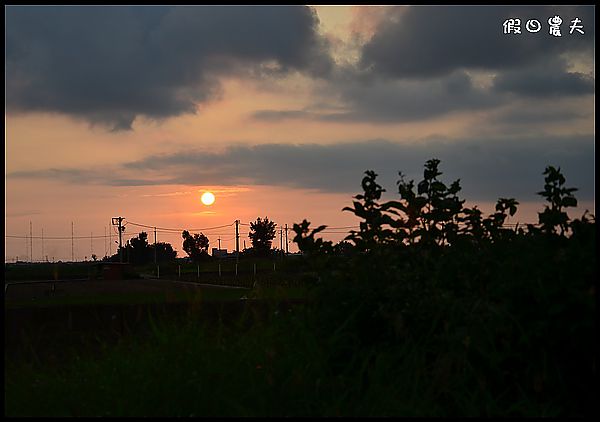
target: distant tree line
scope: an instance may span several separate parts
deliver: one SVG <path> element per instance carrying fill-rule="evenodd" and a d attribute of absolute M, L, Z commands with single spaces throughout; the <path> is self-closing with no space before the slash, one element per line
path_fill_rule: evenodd
<path fill-rule="evenodd" d="M 255 257 L 271 257 L 276 254 L 276 250 L 272 248 L 272 241 L 275 237 L 275 223 L 266 217 L 262 220 L 259 216 L 255 222 L 251 222 L 249 236 L 252 246 L 243 250 L 240 256 Z M 123 247 L 119 248 L 115 254 L 104 260 L 112 262 L 120 262 L 120 252 L 123 257 L 123 262 L 135 264 L 145 264 L 154 262 L 155 245 L 148 243 L 148 233 L 140 232 L 138 236 L 128 240 Z M 191 262 L 198 263 L 211 259 L 209 252 L 210 241 L 204 233 L 196 233 L 192 234 L 185 229 L 182 233 L 182 248 Z M 176 259 L 177 253 L 170 243 L 158 242 L 156 246 L 156 262 L 168 262 Z"/>
<path fill-rule="evenodd" d="M 145 264 L 154 262 L 156 253 L 156 261 L 160 263 L 173 261 L 177 254 L 170 243 L 160 242 L 148 244 L 148 234 L 142 231 L 138 236 L 130 239 L 125 244 L 125 246 L 119 248 L 115 254 L 104 260 L 111 262 L 120 262 L 120 254 L 122 254 L 123 262 L 128 262 L 134 264 Z"/>

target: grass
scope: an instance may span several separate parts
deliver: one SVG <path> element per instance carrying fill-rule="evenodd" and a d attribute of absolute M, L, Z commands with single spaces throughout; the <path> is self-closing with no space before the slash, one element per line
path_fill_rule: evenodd
<path fill-rule="evenodd" d="M 204 286 L 178 290 L 174 288 L 178 284 L 170 285 L 165 282 L 164 287 L 169 289 L 165 291 L 147 292 L 100 293 L 76 294 L 66 296 L 60 295 L 61 285 L 57 284 L 58 295 L 53 296 L 49 295 L 33 299 L 5 300 L 5 308 L 41 307 L 75 305 L 93 305 L 104 304 L 108 305 L 154 303 L 166 303 L 183 302 L 194 303 L 204 301 L 224 301 L 239 300 L 240 298 L 273 300 L 300 299 L 306 298 L 308 294 L 308 288 L 304 286 L 266 285 L 257 284 L 254 289 L 250 288 L 225 288 Z"/>
<path fill-rule="evenodd" d="M 178 319 L 165 316 L 151 318 L 149 334 L 121 336 L 116 342 L 101 339 L 87 348 L 74 347 L 61 364 L 47 364 L 38 348 L 51 339 L 59 349 L 67 347 L 75 333 L 68 331 L 56 333 L 43 326 L 31 336 L 30 348 L 16 358 L 5 356 L 5 416 L 484 416 L 578 416 L 591 414 L 592 392 L 592 318 L 594 307 L 590 259 L 583 248 L 565 251 L 573 265 L 553 265 L 556 248 L 535 249 L 528 243 L 512 245 L 505 256 L 489 252 L 488 261 L 452 253 L 431 260 L 426 256 L 401 269 L 382 273 L 371 256 L 323 279 L 318 288 L 262 284 L 247 292 L 247 298 L 262 298 L 266 308 L 246 306 L 243 318 L 237 313 L 222 314 L 218 305 L 216 318 L 198 319 L 184 312 Z M 289 312 L 277 306 L 283 299 L 297 296 L 312 299 Z M 191 304 L 200 304 L 210 296 L 187 297 Z M 394 256 L 394 263 L 408 261 Z"/>
<path fill-rule="evenodd" d="M 428 409 L 418 391 L 407 397 L 400 387 L 388 388 L 392 375 L 385 370 L 391 360 L 398 360 L 391 354 L 358 353 L 334 371 L 329 362 L 335 355 L 329 346 L 342 339 L 320 339 L 308 328 L 301 311 L 294 310 L 286 315 L 273 313 L 269 321 L 257 322 L 251 329 L 241 332 L 238 326 L 217 325 L 210 328 L 194 321 L 183 326 L 162 322 L 155 322 L 152 338 L 145 341 L 124 342 L 114 348 L 108 347 L 100 358 L 79 355 L 69 366 L 42 368 L 34 364 L 8 365 L 5 375 L 5 416 L 322 416 L 385 414 L 426 414 Z M 364 378 L 369 371 L 375 373 L 374 382 L 365 386 Z M 408 358 L 404 369 L 413 364 Z"/>
<path fill-rule="evenodd" d="M 200 292 L 193 293 L 185 291 L 155 292 L 111 293 L 104 293 L 92 295 L 58 296 L 50 296 L 38 298 L 34 300 L 17 300 L 4 303 L 6 308 L 36 307 L 78 305 L 112 304 L 112 305 L 125 304 L 154 303 L 191 302 L 201 300 L 221 301 L 222 300 L 236 300 L 245 295 L 248 295 L 249 289 L 241 289 L 204 289 Z"/>
<path fill-rule="evenodd" d="M 198 320 L 152 320 L 151 336 L 125 338 L 115 346 L 106 344 L 94 355 L 80 352 L 66 364 L 47 366 L 40 363 L 5 360 L 5 416 L 347 416 L 442 416 L 537 415 L 552 416 L 560 413 L 560 408 L 518 392 L 518 385 L 512 393 L 516 398 L 507 407 L 505 399 L 479 382 L 483 375 L 464 347 L 439 349 L 434 341 L 419 342 L 409 341 L 392 346 L 359 347 L 354 336 L 342 329 L 326 337 L 320 334 L 313 314 L 301 306 L 283 312 L 272 307 L 267 318 L 257 318 L 251 310 L 238 320 L 208 324 Z"/>

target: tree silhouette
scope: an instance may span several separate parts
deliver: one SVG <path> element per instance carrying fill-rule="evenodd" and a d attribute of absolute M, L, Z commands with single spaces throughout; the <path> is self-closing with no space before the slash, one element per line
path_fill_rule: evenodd
<path fill-rule="evenodd" d="M 251 240 L 254 253 L 260 256 L 266 256 L 270 253 L 272 241 L 275 237 L 275 230 L 276 224 L 265 217 L 263 221 L 259 216 L 256 221 L 250 223 L 250 232 L 248 236 Z"/>
<path fill-rule="evenodd" d="M 177 253 L 169 243 L 163 242 L 159 242 L 156 244 L 148 244 L 148 234 L 145 232 L 140 232 L 138 236 L 131 239 L 125 243 L 125 245 L 112 256 L 106 259 L 102 259 L 112 262 L 119 262 L 119 254 L 121 251 L 126 261 L 129 256 L 129 262 L 135 264 L 146 264 L 154 261 L 154 250 L 156 247 L 156 257 L 158 262 L 171 261 L 176 258 Z"/>
<path fill-rule="evenodd" d="M 172 261 L 177 257 L 177 252 L 173 248 L 171 244 L 164 242 L 157 242 L 156 245 L 152 244 L 149 248 L 150 252 L 150 256 L 153 261 L 154 253 L 154 249 L 156 246 L 156 251 L 157 261 L 160 262 L 168 261 Z"/>
<path fill-rule="evenodd" d="M 150 250 L 149 245 L 147 240 L 148 236 L 147 232 L 142 232 L 136 237 L 131 239 L 128 243 L 127 247 L 130 248 L 129 253 L 129 257 L 130 262 L 135 263 L 145 263 L 150 261 Z"/>
<path fill-rule="evenodd" d="M 194 262 L 197 262 L 204 258 L 208 257 L 209 239 L 202 233 L 192 235 L 186 230 L 182 231 L 183 243 L 183 249 Z"/>

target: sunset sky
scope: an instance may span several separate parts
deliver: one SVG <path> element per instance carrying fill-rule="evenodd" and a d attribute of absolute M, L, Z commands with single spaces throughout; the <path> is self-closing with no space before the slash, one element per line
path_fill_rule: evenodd
<path fill-rule="evenodd" d="M 5 11 L 6 62 L 5 131 L 5 235 L 5 252 L 5 260 L 25 259 L 30 253 L 26 236 L 32 223 L 34 237 L 44 232 L 43 254 L 54 260 L 71 260 L 71 241 L 47 238 L 71 236 L 71 222 L 76 236 L 75 259 L 106 255 L 111 217 L 123 216 L 127 224 L 125 240 L 142 231 L 132 223 L 168 228 L 223 228 L 204 230 L 214 247 L 234 248 L 234 220 L 241 220 L 241 243 L 250 246 L 247 223 L 265 215 L 282 227 L 308 219 L 315 226 L 345 227 L 359 224 L 352 214 L 341 211 L 361 189 L 362 172 L 372 168 L 387 191 L 384 199 L 396 199 L 398 170 L 419 182 L 426 159 L 440 158 L 443 181 L 461 180 L 463 199 L 489 213 L 498 197 L 514 197 L 520 202 L 519 211 L 509 222 L 537 222 L 537 212 L 543 210 L 542 198 L 535 194 L 544 187 L 543 172 L 547 164 L 561 168 L 569 186 L 577 187 L 580 206 L 568 215 L 579 218 L 587 208 L 594 213 L 595 136 L 594 7 L 504 6 L 398 6 L 180 7 L 138 6 L 92 7 L 6 6 Z M 157 240 L 170 242 L 182 257 L 181 234 L 160 232 Z M 503 34 L 503 22 L 510 18 L 521 18 L 521 34 Z M 548 18 L 558 15 L 562 18 L 561 37 L 549 34 Z M 205 190 L 215 193 L 216 202 L 208 207 L 199 200 Z M 527 32 L 525 22 L 535 18 L 543 25 L 538 33 Z M 33 260 L 42 260 L 42 240 L 33 239 Z M 580 19 L 584 34 L 569 29 L 575 17 Z M 324 236 L 337 241 L 345 236 L 335 231 Z"/>

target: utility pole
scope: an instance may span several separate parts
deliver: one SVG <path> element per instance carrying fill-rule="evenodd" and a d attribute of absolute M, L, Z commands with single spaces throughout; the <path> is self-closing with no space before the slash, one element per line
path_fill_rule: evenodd
<path fill-rule="evenodd" d="M 285 235 L 286 251 L 286 255 L 287 255 L 289 251 L 288 248 L 288 226 L 286 223 L 285 228 Z"/>
<path fill-rule="evenodd" d="M 236 256 L 239 261 L 239 225 L 240 221 L 239 220 L 235 220 L 235 226 L 236 244 Z"/>
<path fill-rule="evenodd" d="M 72 262 L 74 262 L 74 223 L 72 222 L 72 254 Z"/>
<path fill-rule="evenodd" d="M 90 259 L 92 259 L 93 251 L 93 232 L 91 232 L 90 235 Z"/>
<path fill-rule="evenodd" d="M 43 227 L 41 230 L 41 245 L 42 257 L 42 261 L 44 257 L 44 240 L 43 235 L 44 237 L 43 231 Z"/>
<path fill-rule="evenodd" d="M 107 255 L 106 238 L 106 226 L 104 226 L 104 249 L 105 253 L 104 257 L 108 256 Z"/>
<path fill-rule="evenodd" d="M 33 262 L 33 257 L 32 240 L 32 223 L 30 220 L 30 261 Z"/>
<path fill-rule="evenodd" d="M 123 217 L 115 217 L 117 218 L 112 218 L 112 225 L 114 225 L 118 226 L 119 238 L 119 255 L 120 263 L 123 263 L 122 239 L 122 232 L 124 231 L 124 227 L 122 225 Z"/>
<path fill-rule="evenodd" d="M 109 256 L 112 256 L 112 229 L 109 229 Z"/>
<path fill-rule="evenodd" d="M 154 262 L 156 266 L 157 260 L 157 234 L 156 227 L 154 227 Z"/>
<path fill-rule="evenodd" d="M 218 249 L 221 250 L 221 240 L 219 236 L 218 241 Z"/>

